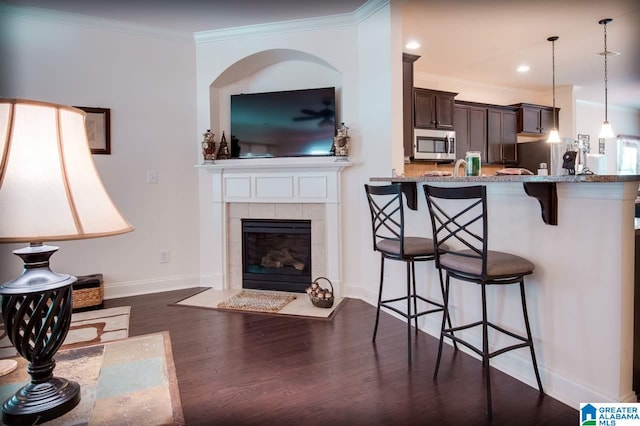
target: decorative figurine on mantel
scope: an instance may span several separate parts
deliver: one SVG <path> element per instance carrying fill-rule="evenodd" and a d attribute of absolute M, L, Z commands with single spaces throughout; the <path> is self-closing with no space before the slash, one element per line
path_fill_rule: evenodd
<path fill-rule="evenodd" d="M 203 134 L 204 138 L 202 145 L 204 161 L 204 164 L 214 164 L 216 146 L 214 138 L 215 135 L 208 128 L 205 134 Z"/>
<path fill-rule="evenodd" d="M 348 132 L 349 128 L 342 122 L 340 126 L 337 130 L 337 134 L 334 138 L 334 153 L 336 157 L 336 161 L 348 161 L 349 150 L 350 144 L 350 137 L 348 136 Z"/>
<path fill-rule="evenodd" d="M 218 159 L 222 160 L 231 158 L 231 156 L 228 144 L 227 145 L 225 134 L 223 130 L 221 139 L 217 156 Z"/>

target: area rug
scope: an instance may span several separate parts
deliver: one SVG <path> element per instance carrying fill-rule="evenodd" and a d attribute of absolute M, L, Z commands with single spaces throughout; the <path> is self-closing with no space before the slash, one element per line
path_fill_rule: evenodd
<path fill-rule="evenodd" d="M 195 294 L 180 300 L 172 304 L 172 306 L 181 306 L 194 307 L 208 309 L 267 314 L 302 317 L 314 319 L 332 319 L 341 307 L 345 299 L 341 298 L 336 299 L 331 308 L 320 308 L 313 305 L 306 293 L 275 292 L 271 291 L 251 290 L 251 292 L 281 295 L 292 299 L 276 312 L 272 311 L 253 309 L 246 307 L 242 309 L 231 309 L 226 307 L 226 302 L 242 293 L 250 290 L 237 289 L 217 290 L 210 288 L 199 291 Z"/>
<path fill-rule="evenodd" d="M 125 306 L 74 313 L 73 312 L 70 329 L 61 349 L 67 349 L 124 338 L 128 337 L 129 329 L 130 306 Z M 5 332 L 4 325 L 0 320 L 0 359 L 18 355 Z"/>
<path fill-rule="evenodd" d="M 279 311 L 290 302 L 296 299 L 296 296 L 274 292 L 241 290 L 241 292 L 217 304 L 217 308 L 224 309 L 247 311 L 265 312 L 274 313 Z"/>
<path fill-rule="evenodd" d="M 81 390 L 81 401 L 73 410 L 45 424 L 52 425 L 184 425 L 184 419 L 175 370 L 169 332 L 155 333 L 111 342 L 60 351 L 55 356 L 56 366 L 53 374 L 79 383 Z M 6 400 L 31 379 L 26 371 L 27 361 L 19 357 L 18 367 L 15 371 L 3 377 L 0 386 L 0 401 Z"/>

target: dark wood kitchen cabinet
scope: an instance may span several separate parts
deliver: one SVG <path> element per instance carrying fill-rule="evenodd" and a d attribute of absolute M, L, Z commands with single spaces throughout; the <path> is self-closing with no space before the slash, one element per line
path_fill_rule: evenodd
<path fill-rule="evenodd" d="M 479 104 L 460 102 L 455 102 L 454 118 L 456 137 L 456 159 L 464 159 L 466 151 L 477 151 L 481 152 L 481 158 L 486 162 L 487 120 L 487 107 Z"/>
<path fill-rule="evenodd" d="M 414 112 L 413 96 L 414 74 L 413 70 L 414 66 L 414 62 L 420 58 L 420 56 L 407 53 L 403 53 L 403 140 L 404 154 L 405 158 L 411 157 L 413 154 L 413 122 Z"/>
<path fill-rule="evenodd" d="M 517 132 L 535 135 L 544 134 L 548 134 L 553 127 L 554 121 L 554 109 L 550 107 L 538 105 L 521 103 L 513 105 L 513 106 L 518 108 L 518 125 Z M 556 124 L 558 119 L 558 114 L 559 108 L 555 108 L 556 120 Z"/>
<path fill-rule="evenodd" d="M 414 98 L 414 127 L 419 128 L 435 129 L 450 130 L 454 130 L 454 104 L 457 93 L 447 92 L 418 88 L 414 88 L 413 92 Z"/>
<path fill-rule="evenodd" d="M 517 136 L 518 110 L 514 107 L 491 107 L 487 109 L 487 163 L 502 164 L 517 164 Z"/>

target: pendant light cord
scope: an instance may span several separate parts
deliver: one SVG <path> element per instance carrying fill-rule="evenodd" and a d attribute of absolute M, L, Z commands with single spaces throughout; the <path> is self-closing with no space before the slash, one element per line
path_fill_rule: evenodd
<path fill-rule="evenodd" d="M 556 106 L 555 81 L 555 42 L 556 38 L 552 38 L 552 82 L 553 104 L 553 117 L 554 129 L 557 129 L 556 120 L 556 112 L 555 114 Z"/>
<path fill-rule="evenodd" d="M 553 108 L 553 129 L 557 131 L 556 114 L 556 103 L 555 80 L 555 42 L 560 38 L 557 36 L 552 36 L 546 39 L 552 42 L 552 86 Z"/>
<path fill-rule="evenodd" d="M 615 136 L 608 120 L 608 57 L 611 52 L 608 51 L 607 41 L 607 25 L 613 20 L 610 18 L 599 20 L 599 24 L 604 25 L 604 51 L 602 54 L 604 57 L 604 76 L 605 112 L 605 116 L 603 124 L 600 133 L 600 138 L 611 138 Z"/>
<path fill-rule="evenodd" d="M 608 51 L 607 48 L 607 23 L 605 20 L 604 24 L 604 72 L 605 94 L 605 121 L 609 122 L 608 121 L 608 80 L 607 73 L 608 75 L 607 62 Z"/>

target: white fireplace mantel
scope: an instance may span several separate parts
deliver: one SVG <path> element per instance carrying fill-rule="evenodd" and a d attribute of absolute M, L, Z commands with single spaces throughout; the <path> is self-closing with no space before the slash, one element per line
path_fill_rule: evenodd
<path fill-rule="evenodd" d="M 270 203 L 274 204 L 315 203 L 324 205 L 325 213 L 324 240 L 326 251 L 326 264 L 324 269 L 328 278 L 332 281 L 336 296 L 342 296 L 340 255 L 341 241 L 341 183 L 340 176 L 343 169 L 351 165 L 349 161 L 337 161 L 336 157 L 292 157 L 288 158 L 263 158 L 218 160 L 214 163 L 195 166 L 206 171 L 212 176 L 213 228 L 213 267 L 215 271 L 213 286 L 218 289 L 230 288 L 229 230 L 228 203 Z"/>

